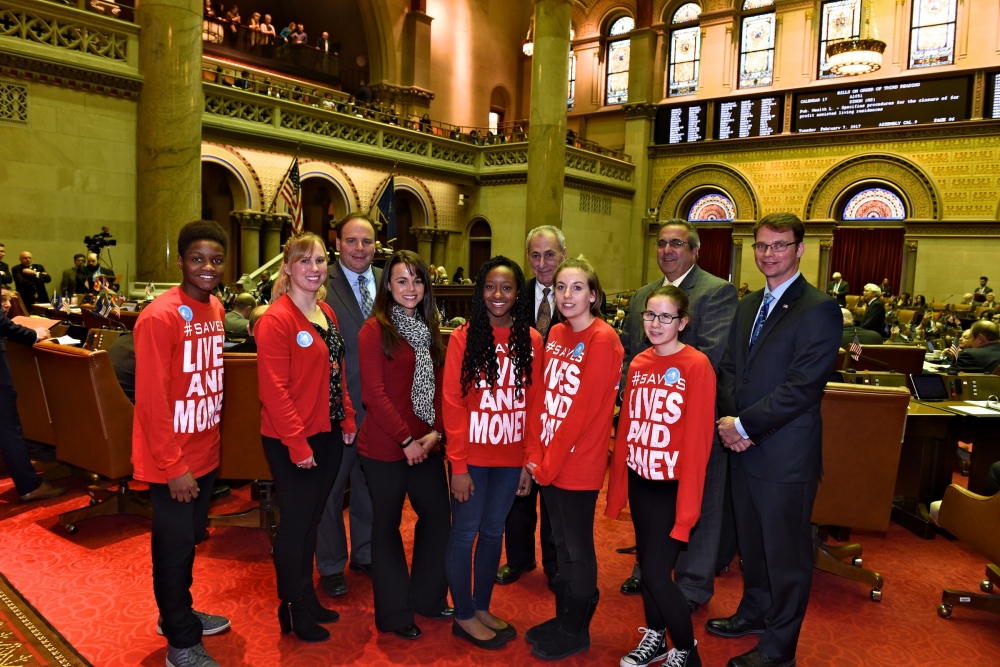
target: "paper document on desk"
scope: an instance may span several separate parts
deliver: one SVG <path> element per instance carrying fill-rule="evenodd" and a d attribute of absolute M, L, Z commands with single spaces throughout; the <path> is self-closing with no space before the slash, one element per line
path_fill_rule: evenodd
<path fill-rule="evenodd" d="M 65 335 L 60 337 L 50 339 L 51 341 L 56 343 L 60 345 L 73 346 L 78 346 L 82 344 L 82 341 L 76 339 L 68 335 Z"/>
<path fill-rule="evenodd" d="M 955 405 L 950 407 L 950 409 L 969 415 L 982 416 L 989 416 L 1000 417 L 1000 410 L 983 407 L 976 405 Z"/>

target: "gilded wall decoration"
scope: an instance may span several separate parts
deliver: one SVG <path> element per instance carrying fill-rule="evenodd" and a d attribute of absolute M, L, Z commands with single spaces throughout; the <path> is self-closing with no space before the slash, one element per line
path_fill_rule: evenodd
<path fill-rule="evenodd" d="M 756 219 L 759 214 L 758 199 L 750 182 L 741 172 L 731 166 L 718 163 L 703 163 L 684 170 L 673 177 L 664 187 L 657 201 L 657 206 L 661 220 L 673 217 L 686 217 L 686 213 L 679 210 L 680 203 L 693 191 L 704 188 L 715 188 L 723 190 L 736 205 L 739 219 Z"/>
<path fill-rule="evenodd" d="M 7 79 L 0 79 L 0 123 L 11 125 L 28 125 L 28 85 Z"/>
<path fill-rule="evenodd" d="M 124 34 L 104 31 L 92 25 L 81 25 L 71 21 L 67 22 L 36 10 L 0 8 L 0 35 L 33 43 L 44 44 L 59 48 L 79 52 L 122 63 L 127 62 L 127 50 L 128 36 Z"/>
<path fill-rule="evenodd" d="M 844 191 L 859 182 L 874 179 L 890 182 L 908 196 L 910 208 L 909 217 L 919 219 L 940 219 L 941 215 L 939 195 L 931 179 L 916 164 L 899 156 L 886 154 L 859 155 L 842 161 L 821 177 L 813 188 L 805 206 L 805 219 L 832 219 L 838 216 L 832 208 Z"/>

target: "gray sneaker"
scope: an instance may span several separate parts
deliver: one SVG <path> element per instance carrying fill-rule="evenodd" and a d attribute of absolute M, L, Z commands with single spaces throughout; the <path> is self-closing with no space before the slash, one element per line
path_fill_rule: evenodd
<path fill-rule="evenodd" d="M 220 665 L 207 654 L 203 644 L 200 643 L 192 647 L 184 649 L 179 649 L 169 646 L 166 658 L 166 667 L 220 667 Z"/>
<path fill-rule="evenodd" d="M 231 624 L 229 620 L 223 616 L 207 614 L 196 610 L 192 610 L 193 613 L 201 622 L 203 630 L 203 636 L 209 636 L 219 634 L 230 628 Z M 163 636 L 162 623 L 162 617 L 159 617 L 157 624 L 157 633 Z"/>

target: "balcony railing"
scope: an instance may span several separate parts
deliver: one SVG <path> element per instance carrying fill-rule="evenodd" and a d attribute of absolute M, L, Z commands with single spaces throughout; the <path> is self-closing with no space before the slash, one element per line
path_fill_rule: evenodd
<path fill-rule="evenodd" d="M 118 2 L 114 0 L 46 0 L 53 3 L 66 6 L 75 7 L 81 10 L 88 11 L 114 18 L 131 22 L 135 21 L 135 0 L 127 0 L 123 2 Z"/>

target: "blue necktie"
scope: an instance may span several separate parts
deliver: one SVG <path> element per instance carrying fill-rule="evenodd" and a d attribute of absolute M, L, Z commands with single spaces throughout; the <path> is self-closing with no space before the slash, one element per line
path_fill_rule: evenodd
<path fill-rule="evenodd" d="M 767 318 L 770 304 L 774 299 L 770 293 L 766 293 L 764 297 L 763 303 L 753 329 L 750 341 L 750 348 L 751 350 Z"/>

